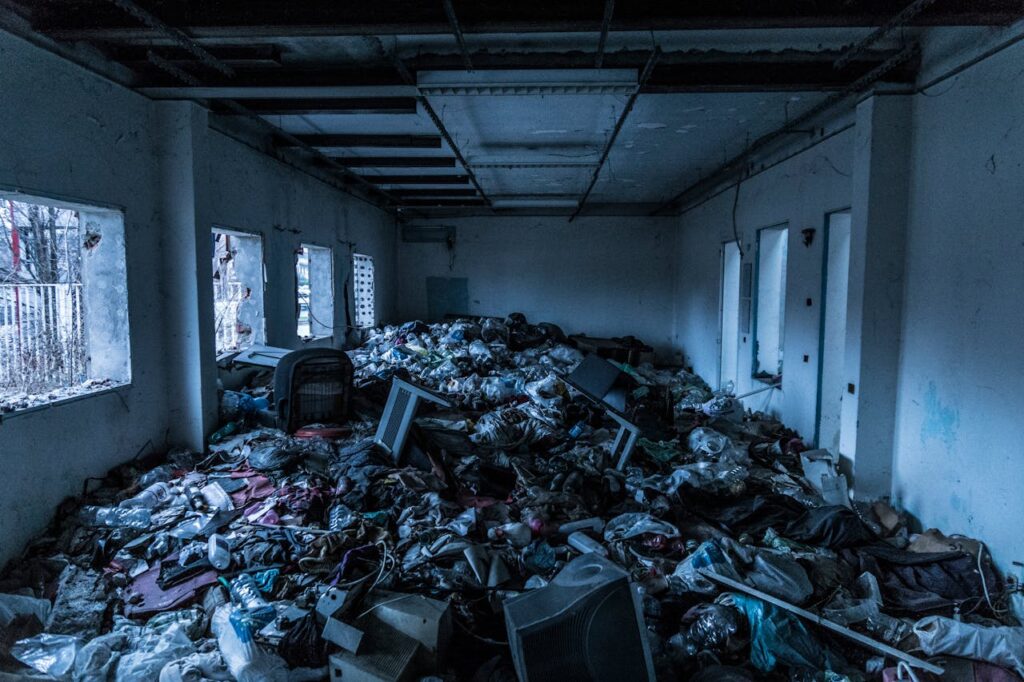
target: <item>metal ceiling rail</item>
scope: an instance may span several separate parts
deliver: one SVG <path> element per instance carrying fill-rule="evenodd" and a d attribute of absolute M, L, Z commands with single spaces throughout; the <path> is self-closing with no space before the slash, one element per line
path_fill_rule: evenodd
<path fill-rule="evenodd" d="M 742 152 L 729 160 L 706 177 L 691 185 L 661 205 L 648 215 L 656 215 L 669 208 L 676 207 L 685 197 L 709 189 L 741 169 L 748 159 L 768 145 L 785 135 L 795 131 L 840 102 L 870 86 L 899 65 L 916 57 L 921 50 L 916 43 L 906 47 L 888 60 L 852 83 L 842 90 L 833 94 L 801 115 L 775 130 L 757 139 Z"/>
<path fill-rule="evenodd" d="M 444 11 L 460 49 L 463 62 L 467 71 L 473 71 L 473 67 L 468 47 L 466 42 L 451 0 L 443 0 Z"/>
<path fill-rule="evenodd" d="M 286 140 L 290 146 L 299 147 L 320 159 L 337 172 L 349 183 L 360 186 L 371 196 L 381 197 L 392 204 L 398 204 L 398 200 L 393 196 L 309 145 L 281 129 L 274 126 L 251 110 L 231 99 L 226 99 L 219 102 L 225 107 L 254 121 L 273 135 Z M 228 76 L 233 76 L 235 71 L 208 52 L 179 30 L 165 24 L 156 17 L 129 0 L 108 0 L 151 28 L 166 35 L 194 55 L 201 62 Z M 147 52 L 148 60 L 162 70 L 192 86 L 201 85 L 201 81 L 151 50 Z"/>
<path fill-rule="evenodd" d="M 854 45 L 836 59 L 833 66 L 837 70 L 842 69 L 871 46 L 891 33 L 898 28 L 907 24 L 928 7 L 933 4 L 936 0 L 914 0 L 894 17 Z"/>
<path fill-rule="evenodd" d="M 605 145 L 604 149 L 592 174 L 590 181 L 575 210 L 569 218 L 570 224 L 580 214 L 596 183 L 613 145 L 632 109 L 644 85 L 652 73 L 661 53 L 660 48 L 656 47 L 651 54 L 638 79 L 636 88 L 627 101 Z"/>
<path fill-rule="evenodd" d="M 600 34 L 595 61 L 595 68 L 602 69 L 605 48 L 607 39 L 614 10 L 614 0 L 605 0 L 604 10 Z"/>
<path fill-rule="evenodd" d="M 480 185 L 469 163 L 462 154 L 454 140 L 426 97 L 422 95 L 417 95 L 417 99 L 464 169 L 468 178 L 488 207 L 493 207 L 491 201 Z M 416 79 L 395 53 L 392 58 L 395 67 L 404 82 L 410 85 L 416 85 Z"/>

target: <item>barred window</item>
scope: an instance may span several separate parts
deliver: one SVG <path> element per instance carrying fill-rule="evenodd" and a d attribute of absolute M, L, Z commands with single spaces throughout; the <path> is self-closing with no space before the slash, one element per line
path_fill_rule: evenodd
<path fill-rule="evenodd" d="M 123 215 L 118 211 L 12 193 L 0 196 L 0 413 L 29 408 L 130 382 L 130 367 Z"/>
<path fill-rule="evenodd" d="M 355 327 L 366 328 L 375 326 L 376 322 L 374 296 L 375 298 L 374 265 L 372 257 L 360 254 L 353 254 L 353 278 L 354 284 L 353 288 L 355 308 Z"/>

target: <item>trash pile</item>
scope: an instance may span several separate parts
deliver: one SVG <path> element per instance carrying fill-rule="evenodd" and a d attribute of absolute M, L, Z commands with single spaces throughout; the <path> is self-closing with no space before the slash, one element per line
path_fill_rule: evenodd
<path fill-rule="evenodd" d="M 132 460 L 60 507 L 54 524 L 0 578 L 0 670 L 60 680 L 466 680 L 499 682 L 517 679 L 514 661 L 538 642 L 509 631 L 504 605 L 525 594 L 557 587 L 557 577 L 578 557 L 602 557 L 628 573 L 651 672 L 637 671 L 636 680 L 798 680 L 939 679 L 930 669 L 947 669 L 942 679 L 1017 680 L 1024 674 L 1024 632 L 1007 609 L 1009 592 L 981 542 L 938 532 L 910 533 L 902 517 L 885 503 L 853 504 L 830 452 L 807 449 L 797 434 L 683 370 L 619 364 L 628 392 L 624 413 L 643 433 L 621 471 L 611 456 L 615 426 L 602 406 L 564 381 L 584 358 L 558 328 L 513 316 L 427 325 L 418 321 L 377 330 L 350 355 L 356 370 L 351 421 L 329 436 L 296 437 L 256 425 L 251 415 L 267 395 L 266 381 L 242 394 L 224 392 L 224 428 L 205 454 L 180 451 Z M 444 395 L 454 407 L 421 406 L 406 453 L 385 453 L 372 439 L 394 376 Z"/>

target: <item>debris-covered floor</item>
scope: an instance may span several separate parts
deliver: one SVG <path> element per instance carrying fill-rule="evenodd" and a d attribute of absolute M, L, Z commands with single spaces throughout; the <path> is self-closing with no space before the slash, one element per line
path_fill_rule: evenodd
<path fill-rule="evenodd" d="M 516 680 L 513 655 L 531 658 L 532 679 L 641 679 L 678 680 L 932 679 L 925 666 L 946 668 L 943 680 L 1012 680 L 1024 673 L 1024 635 L 1008 611 L 1009 586 L 993 569 L 983 543 L 933 530 L 915 535 L 885 503 L 850 505 L 833 461 L 823 451 L 808 451 L 798 435 L 764 414 L 744 413 L 738 401 L 682 370 L 620 364 L 630 383 L 625 414 L 643 433 L 622 471 L 610 455 L 616 427 L 603 408 L 562 381 L 584 358 L 556 328 L 512 316 L 504 322 L 491 319 L 384 328 L 350 354 L 356 370 L 350 421 L 334 439 L 293 437 L 256 425 L 251 411 L 269 391 L 269 377 L 257 375 L 245 398 L 226 393 L 218 442 L 204 454 L 179 451 L 129 462 L 60 507 L 51 530 L 8 567 L 0 584 L 1 669 L 15 675 L 78 680 L 471 680 L 478 682 Z M 568 641 L 538 654 L 543 643 L 511 633 L 503 605 L 522 594 L 544 589 L 574 559 L 594 552 L 629 572 L 644 628 L 627 614 L 615 621 L 612 635 L 595 627 L 578 637 L 599 638 L 580 649 Z M 395 373 L 449 398 L 454 408 L 422 403 L 402 467 L 372 442 Z M 650 657 L 617 654 L 630 638 L 646 638 Z M 613 675 L 595 659 L 625 665 L 634 673 Z"/>

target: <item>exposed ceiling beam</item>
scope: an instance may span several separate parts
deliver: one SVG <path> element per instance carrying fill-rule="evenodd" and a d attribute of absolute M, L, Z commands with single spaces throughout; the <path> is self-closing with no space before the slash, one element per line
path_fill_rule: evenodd
<path fill-rule="evenodd" d="M 179 0 L 153 0 L 147 5 L 167 22 L 198 40 L 232 38 L 266 39 L 309 36 L 447 34 L 453 29 L 441 2 L 340 3 L 335 0 L 306 0 L 302 3 L 254 2 L 250 0 L 220 0 L 216 2 L 183 2 Z M 621 31 L 794 28 L 877 27 L 892 13 L 892 0 L 850 0 L 840 3 L 810 3 L 805 0 L 777 0 L 759 3 L 722 2 L 711 0 L 672 3 L 626 2 L 616 9 L 615 29 Z M 461 5 L 458 20 L 462 33 L 596 32 L 592 3 L 561 3 L 548 0 L 519 0 L 513 4 L 500 0 L 479 0 Z M 136 41 L 168 38 L 152 28 L 138 28 L 96 2 L 69 3 L 56 0 L 36 0 L 32 5 L 35 27 L 64 39 L 81 40 Z M 911 25 L 994 25 L 1009 22 L 1019 13 L 1016 0 L 944 0 L 912 20 Z"/>
<path fill-rule="evenodd" d="M 426 135 L 370 134 L 297 134 L 293 136 L 304 145 L 320 148 L 403 148 L 438 149 L 442 147 L 440 136 Z"/>
<path fill-rule="evenodd" d="M 842 69 L 856 58 L 864 51 L 898 29 L 908 24 L 937 0 L 914 0 L 895 16 L 847 50 L 844 54 L 835 61 L 834 65 L 835 69 Z"/>
<path fill-rule="evenodd" d="M 464 174 L 457 175 L 366 175 L 360 176 L 368 182 L 379 185 L 465 185 L 470 183 L 469 176 Z"/>
<path fill-rule="evenodd" d="M 339 164 L 352 168 L 453 168 L 457 165 L 454 157 L 439 157 L 425 156 L 403 157 L 362 157 L 340 156 L 327 152 L 326 155 L 336 160 Z"/>
<path fill-rule="evenodd" d="M 867 50 L 840 71 L 832 66 L 842 53 L 836 50 L 808 51 L 786 50 L 775 52 L 729 52 L 715 51 L 676 51 L 663 54 L 642 93 L 683 92 L 832 90 L 840 89 L 896 54 L 896 50 Z M 215 87 L 198 90 L 176 87 L 178 82 L 158 70 L 147 74 L 137 87 L 151 97 L 205 96 L 209 98 L 228 96 L 243 99 L 269 93 L 265 97 L 322 97 L 376 93 L 397 95 L 416 94 L 414 87 L 404 83 L 390 70 L 385 71 L 369 66 L 365 68 L 304 68 L 282 67 L 239 71 L 235 79 L 224 79 Z M 594 53 L 576 52 L 562 53 L 543 52 L 535 53 L 475 54 L 477 73 L 497 69 L 589 70 L 593 68 Z M 427 71 L 462 71 L 456 56 L 427 54 L 410 61 L 409 70 L 419 73 Z M 604 69 L 642 69 L 649 53 L 631 50 L 605 54 Z M 914 77 L 916 64 L 906 64 L 889 75 L 890 79 L 909 81 Z"/>
<path fill-rule="evenodd" d="M 465 198 L 467 199 L 418 199 L 402 200 L 400 205 L 414 207 L 429 207 L 433 206 L 440 207 L 483 206 L 487 206 L 487 202 L 482 199 Z"/>
<path fill-rule="evenodd" d="M 475 189 L 436 189 L 399 189 L 393 193 L 401 198 L 434 197 L 473 197 L 477 195 Z"/>
<path fill-rule="evenodd" d="M 309 98 L 307 99 L 245 99 L 245 105 L 250 111 L 263 115 L 300 115 L 325 114 L 417 114 L 416 100 L 412 98 Z M 215 99 L 214 108 L 218 108 Z"/>
<path fill-rule="evenodd" d="M 237 45 L 228 45 L 206 44 L 205 49 L 221 62 L 234 66 L 249 67 L 278 67 L 282 65 L 281 50 L 277 45 L 269 44 Z M 143 65 L 146 60 L 146 52 L 152 47 L 147 45 L 143 46 L 126 44 L 109 44 L 104 46 L 103 52 L 108 58 L 127 64 Z M 170 62 L 191 62 L 195 59 L 176 56 L 168 56 Z"/>
<path fill-rule="evenodd" d="M 416 88 L 402 85 L 357 85 L 353 86 L 269 86 L 163 87 L 140 87 L 136 88 L 140 93 L 152 99 L 225 99 L 248 100 L 256 99 L 277 100 L 323 98 L 342 99 L 393 98 L 413 98 L 418 94 Z"/>

